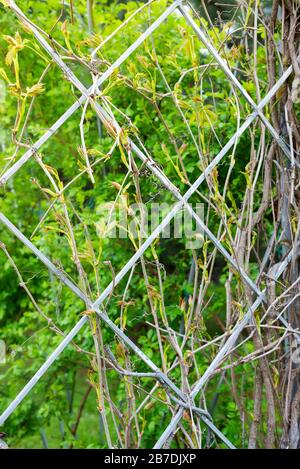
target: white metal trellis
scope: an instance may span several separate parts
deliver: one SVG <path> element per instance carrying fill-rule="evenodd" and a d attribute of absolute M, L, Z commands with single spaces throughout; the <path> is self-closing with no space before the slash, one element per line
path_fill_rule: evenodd
<path fill-rule="evenodd" d="M 235 447 L 215 426 L 206 413 L 195 407 L 194 400 L 200 390 L 220 363 L 230 352 L 244 327 L 251 322 L 254 312 L 264 300 L 265 295 L 241 268 L 195 213 L 188 203 L 189 199 L 212 171 L 235 144 L 239 138 L 258 116 L 287 156 L 291 158 L 289 147 L 278 134 L 262 112 L 265 105 L 267 105 L 292 72 L 292 67 L 289 67 L 260 103 L 256 105 L 201 29 L 182 5 L 182 0 L 175 0 L 161 15 L 98 79 L 96 84 L 87 90 L 47 41 L 32 22 L 28 20 L 24 14 L 13 1 L 9 2 L 11 9 L 32 31 L 36 38 L 52 58 L 63 71 L 66 77 L 82 94 L 78 101 L 71 106 L 41 138 L 12 166 L 0 177 L 0 185 L 4 185 L 85 101 L 89 100 L 100 120 L 107 118 L 107 112 L 94 100 L 93 93 L 100 94 L 99 87 L 142 43 L 149 36 L 177 9 L 178 9 L 223 70 L 228 78 L 247 100 L 253 111 L 237 131 L 183 196 L 157 165 L 153 159 L 147 155 L 133 142 L 129 142 L 131 148 L 152 172 L 177 199 L 178 203 L 167 215 L 161 223 L 151 234 L 94 303 L 59 269 L 12 224 L 4 214 L 0 213 L 0 221 L 40 259 L 55 275 L 93 310 L 97 313 L 110 329 L 144 361 L 154 372 L 153 376 L 162 384 L 179 407 L 178 411 L 154 447 L 161 448 L 175 431 L 186 408 L 199 414 L 204 422 L 230 449 Z M 239 274 L 244 283 L 249 286 L 257 298 L 243 318 L 236 324 L 228 338 L 202 377 L 194 386 L 190 395 L 183 393 L 131 340 L 126 334 L 111 321 L 101 306 L 116 286 L 141 257 L 146 250 L 183 206 L 186 208 L 220 252 Z M 87 316 L 83 316 L 72 329 L 0 417 L 1 426 L 45 373 L 88 320 Z M 290 261 L 293 254 L 289 254 L 281 264 L 274 275 L 275 280 L 280 276 Z M 114 119 L 117 133 L 119 129 L 118 124 Z M 284 318 L 279 318 L 287 325 Z"/>

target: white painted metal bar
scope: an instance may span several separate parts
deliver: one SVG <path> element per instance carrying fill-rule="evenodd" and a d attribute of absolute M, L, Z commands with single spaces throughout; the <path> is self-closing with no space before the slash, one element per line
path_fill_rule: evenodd
<path fill-rule="evenodd" d="M 91 309 L 97 308 L 108 296 L 114 288 L 138 260 L 141 256 L 154 240 L 155 240 L 176 214 L 183 206 L 183 201 L 187 201 L 192 194 L 196 191 L 201 184 L 219 162 L 227 153 L 232 147 L 240 136 L 252 122 L 256 118 L 256 114 L 251 114 L 246 120 L 236 133 L 223 148 L 221 151 L 208 166 L 186 193 L 182 199 L 165 218 L 160 225 L 156 228 L 139 249 L 132 257 L 129 261 L 118 274 L 115 279 L 104 291 L 93 305 L 91 305 Z M 23 243 L 26 238 L 12 224 L 3 214 L 0 214 L 0 219 Z M 44 255 L 40 256 L 38 248 L 32 249 L 35 247 L 28 239 L 25 244 L 38 256 L 43 263 L 47 259 Z M 273 95 L 272 92 L 276 93 L 278 84 L 276 84 L 268 94 L 268 99 L 261 102 L 265 105 Z M 106 323 L 116 329 L 116 327 L 112 321 L 108 321 L 108 317 L 102 313 L 101 317 Z M 51 268 L 48 260 L 46 264 L 48 268 Z M 59 353 L 68 345 L 64 342 L 64 346 Z M 144 355 L 140 356 L 144 361 Z M 64 278 L 60 279 L 64 282 Z M 19 404 L 20 400 L 16 405 L 17 406 Z M 75 293 L 74 289 L 71 290 Z"/>
<path fill-rule="evenodd" d="M 164 173 L 160 171 L 155 162 L 144 154 L 130 139 L 129 143 L 134 151 L 147 166 L 160 180 L 169 191 L 180 201 L 181 201 L 189 213 L 195 220 L 200 229 L 204 230 L 209 238 L 234 269 L 239 272 L 242 278 L 258 296 L 261 293 L 255 284 L 237 263 L 221 244 L 193 210 L 189 204 L 184 200 L 179 191 L 164 174 Z M 83 96 L 88 98 L 90 94 L 90 90 L 86 89 L 74 74 L 70 68 L 66 65 L 55 50 L 51 47 L 38 30 L 26 17 L 13 1 L 14 5 L 14 11 L 22 21 L 23 20 L 32 31 L 36 38 L 41 44 L 51 57 L 63 71 L 70 81 L 79 89 Z M 93 100 L 93 104 L 101 120 L 110 121 L 110 118 L 105 111 L 97 102 Z M 172 6 L 175 8 L 179 2 L 175 2 Z M 117 125 L 116 120 L 114 120 L 114 124 Z M 170 10 L 168 14 L 169 14 L 174 10 Z M 162 14 L 160 18 L 164 17 Z"/>
<path fill-rule="evenodd" d="M 164 386 L 177 394 L 184 403 L 187 399 L 185 394 L 170 380 L 166 374 L 162 372 L 142 350 L 119 328 L 115 324 L 109 317 L 96 306 L 96 302 L 93 303 L 86 297 L 82 293 L 61 271 L 57 269 L 54 265 L 41 251 L 36 248 L 30 240 L 28 240 L 0 211 L 0 219 L 14 235 L 28 247 L 46 266 L 53 273 L 81 299 L 100 317 L 121 340 L 132 349 L 134 353 L 146 363 L 156 374 L 157 378 Z M 0 425 L 2 425 L 33 388 L 39 380 L 46 372 L 88 320 L 88 316 L 84 315 L 53 352 L 11 403 L 0 416 Z M 229 448 L 235 448 L 224 435 L 204 415 L 200 415 L 203 420 L 217 435 Z M 102 302 L 110 295 L 110 290 L 106 294 L 102 296 Z"/>
<path fill-rule="evenodd" d="M 83 316 L 77 323 L 74 327 L 66 336 L 52 354 L 48 358 L 35 374 L 32 379 L 28 382 L 16 397 L 5 410 L 0 417 L 0 425 L 4 425 L 3 424 L 11 414 L 29 393 L 32 389 L 46 372 L 49 368 L 75 336 L 87 321 L 87 316 Z"/>
<path fill-rule="evenodd" d="M 191 393 L 191 397 L 195 398 L 211 376 L 214 370 L 216 370 L 222 361 L 230 352 L 234 346 L 239 336 L 245 327 L 245 326 L 249 324 L 253 318 L 253 315 L 262 302 L 266 293 L 266 289 L 265 289 L 249 309 L 242 319 L 234 327 L 230 336 L 222 347 L 218 352 L 205 372 L 195 385 Z M 183 415 L 183 409 L 181 408 L 172 419 L 170 423 L 154 446 L 155 449 L 161 449 L 174 433 Z M 290 262 L 293 256 L 293 252 L 290 252 L 288 256 L 284 259 L 274 274 L 274 279 L 278 279 Z"/>
<path fill-rule="evenodd" d="M 229 68 L 225 60 L 223 59 L 207 37 L 205 33 L 202 31 L 188 12 L 183 6 L 179 6 L 178 9 L 186 20 L 190 25 L 193 29 L 200 40 L 219 64 L 228 78 L 235 86 L 241 93 L 248 102 L 252 107 L 252 108 L 258 112 L 258 115 L 264 124 L 278 144 L 289 159 L 291 160 L 291 153 L 289 148 L 285 141 L 280 136 L 269 121 L 258 107 L 249 94 Z M 299 162 L 295 162 L 297 167 L 300 168 Z M 292 66 L 288 69 L 290 74 L 292 71 Z"/>
<path fill-rule="evenodd" d="M 67 119 L 73 115 L 93 92 L 93 84 L 89 89 L 87 93 L 83 94 L 45 133 L 23 156 L 0 177 L 0 187 L 5 185 L 10 178 L 28 161 L 31 157 L 64 123 Z M 97 81 L 97 85 L 99 86 L 112 75 L 112 74 L 153 32 L 177 7 L 181 2 L 183 0 L 177 0 L 168 8 L 164 12 L 114 63 L 105 71 Z M 26 17 L 13 1 L 11 3 L 11 7 L 19 17 L 26 21 L 34 33 L 38 40 L 40 40 L 44 47 L 48 49 L 49 46 L 39 31 L 32 27 L 32 23 L 28 21 Z M 62 62 L 64 68 L 64 63 L 56 52 L 56 61 Z M 80 84 L 79 80 L 72 74 L 74 79 Z M 68 71 L 66 76 L 70 76 Z"/>

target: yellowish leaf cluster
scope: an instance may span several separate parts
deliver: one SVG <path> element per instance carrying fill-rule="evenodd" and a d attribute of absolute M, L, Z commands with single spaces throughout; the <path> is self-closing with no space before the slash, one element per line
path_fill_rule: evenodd
<path fill-rule="evenodd" d="M 4 39 L 9 45 L 8 51 L 5 59 L 5 63 L 9 66 L 13 63 L 13 61 L 16 57 L 19 51 L 22 50 L 28 41 L 27 39 L 23 40 L 22 39 L 19 33 L 20 32 L 16 32 L 14 37 L 8 35 L 4 35 L 3 37 Z"/>

